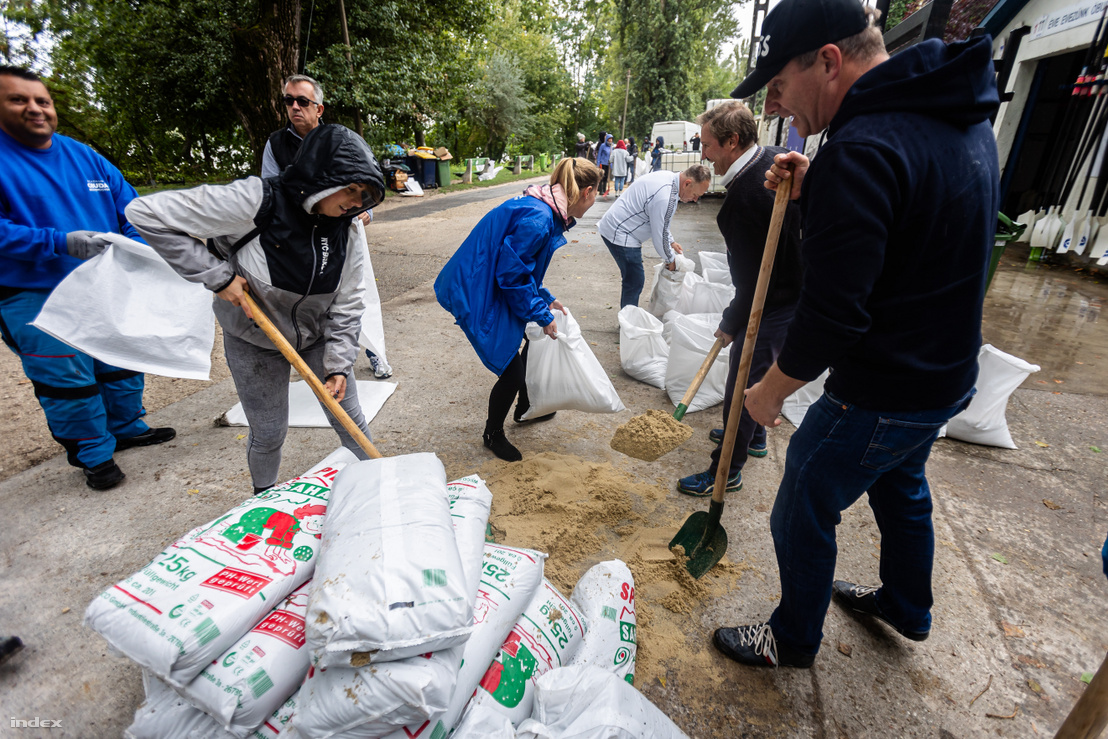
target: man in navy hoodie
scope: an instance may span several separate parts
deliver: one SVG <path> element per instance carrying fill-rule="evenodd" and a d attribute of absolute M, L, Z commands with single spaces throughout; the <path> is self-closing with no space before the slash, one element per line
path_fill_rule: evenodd
<path fill-rule="evenodd" d="M 765 18 L 755 71 L 731 94 L 744 99 L 767 85 L 766 112 L 790 116 L 802 137 L 827 129 L 826 143 L 810 166 L 801 154 L 780 155 L 767 175 L 767 187 L 788 186 L 801 205 L 803 282 L 793 320 L 777 362 L 746 394 L 746 408 L 757 423 L 775 425 L 785 397 L 831 368 L 823 396 L 811 407 L 788 447 L 785 470 L 770 518 L 781 581 L 782 600 L 767 623 L 717 629 L 713 642 L 727 656 L 749 665 L 810 667 L 820 646 L 823 622 L 832 594 L 848 609 L 881 621 L 907 638 L 921 642 L 930 635 L 934 538 L 925 464 L 942 425 L 967 405 L 974 391 L 987 263 L 999 208 L 999 165 L 989 117 L 999 105 L 988 37 L 947 45 L 932 39 L 888 57 L 873 12 L 854 0 L 784 0 Z M 835 529 L 841 513 L 865 493 L 882 533 L 879 588 L 835 580 Z M 781 165 L 796 165 L 791 178 Z"/>
<path fill-rule="evenodd" d="M 18 67 L 0 66 L 0 183 L 0 332 L 4 342 L 19 356 L 55 439 L 66 449 L 69 464 L 83 469 L 88 487 L 107 490 L 126 477 L 114 461 L 113 454 L 128 448 L 162 443 L 176 437 L 173 428 L 151 429 L 143 420 L 143 374 L 108 365 L 71 348 L 31 325 L 54 288 L 82 262 L 106 248 L 107 242 L 98 233 L 111 232 L 141 238 L 124 216 L 124 208 L 137 194 L 117 169 L 87 146 L 55 132 L 58 120 L 49 91 L 36 75 Z"/>

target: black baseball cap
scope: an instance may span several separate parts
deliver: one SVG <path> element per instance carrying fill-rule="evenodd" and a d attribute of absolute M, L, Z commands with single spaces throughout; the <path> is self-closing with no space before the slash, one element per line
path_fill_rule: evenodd
<path fill-rule="evenodd" d="M 862 3 L 857 0 L 783 0 L 764 18 L 754 70 L 730 93 L 733 98 L 741 99 L 750 97 L 763 87 L 795 57 L 859 33 L 867 27 L 868 22 Z"/>

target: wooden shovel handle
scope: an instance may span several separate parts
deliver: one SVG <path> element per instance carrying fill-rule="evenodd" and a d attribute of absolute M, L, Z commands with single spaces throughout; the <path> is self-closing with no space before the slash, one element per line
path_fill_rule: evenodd
<path fill-rule="evenodd" d="M 695 376 L 680 403 L 675 410 L 673 417 L 678 421 L 682 420 L 689 406 L 712 367 L 723 346 L 723 338 L 717 338 L 701 367 Z"/>
<path fill-rule="evenodd" d="M 370 458 L 377 459 L 383 457 L 341 406 L 330 394 L 323 384 L 252 298 L 244 292 L 243 301 L 249 308 L 255 322 L 293 367 L 309 385 L 318 398 L 354 439 Z M 352 377 L 349 382 L 355 381 Z"/>
<path fill-rule="evenodd" d="M 1056 734 L 1054 739 L 1096 739 L 1108 724 L 1108 656 L 1106 656 L 1097 672 L 1074 706 Z"/>
<path fill-rule="evenodd" d="M 745 400 L 745 392 L 755 345 L 758 334 L 780 234 L 788 203 L 792 180 L 778 184 L 770 223 L 741 355 L 740 363 L 733 391 L 739 398 L 732 397 L 713 491 L 712 500 L 722 504 L 742 410 Z"/>

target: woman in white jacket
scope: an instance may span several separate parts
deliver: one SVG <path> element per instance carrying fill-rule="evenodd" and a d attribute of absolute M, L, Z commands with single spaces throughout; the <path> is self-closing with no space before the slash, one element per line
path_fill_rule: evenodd
<path fill-rule="evenodd" d="M 127 218 L 158 253 L 185 279 L 203 284 L 216 295 L 214 310 L 224 332 L 225 355 L 250 427 L 246 453 L 256 495 L 278 482 L 281 451 L 288 427 L 289 364 L 253 320 L 242 299 L 247 291 L 367 436 L 369 431 L 359 404 L 353 375 L 363 303 L 361 231 L 355 216 L 381 202 L 384 191 L 383 176 L 369 147 L 357 134 L 339 125 L 325 124 L 313 129 L 305 138 L 295 161 L 278 176 L 263 180 L 255 176 L 226 185 L 162 192 L 136 199 L 127 208 Z M 368 458 L 337 420 L 326 414 L 344 445 L 362 459 Z"/>

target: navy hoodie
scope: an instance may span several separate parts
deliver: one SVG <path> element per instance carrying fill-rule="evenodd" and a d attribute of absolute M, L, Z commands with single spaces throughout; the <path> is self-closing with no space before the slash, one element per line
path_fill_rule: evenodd
<path fill-rule="evenodd" d="M 874 410 L 907 411 L 949 407 L 971 390 L 976 379 L 982 309 L 989 252 L 994 239 L 999 201 L 999 164 L 989 117 L 999 106 L 989 38 L 945 45 L 936 40 L 921 43 L 876 66 L 855 82 L 829 126 L 827 140 L 808 172 L 802 186 L 804 280 L 796 314 L 778 361 L 779 369 L 793 378 L 810 381 L 831 367 L 826 389 L 841 400 Z"/>

